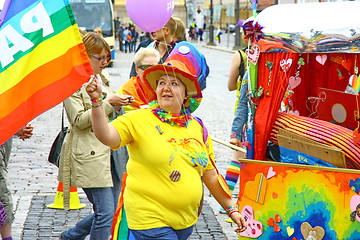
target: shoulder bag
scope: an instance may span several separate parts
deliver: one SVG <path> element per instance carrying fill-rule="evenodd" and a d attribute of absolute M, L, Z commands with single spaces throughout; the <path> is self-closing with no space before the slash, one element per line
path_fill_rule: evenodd
<path fill-rule="evenodd" d="M 64 124 L 64 106 L 62 109 L 62 118 L 61 129 L 57 136 L 56 137 L 50 149 L 50 152 L 48 157 L 48 161 L 52 164 L 57 165 L 55 166 L 59 167 L 60 155 L 63 142 L 68 131 L 68 127 L 65 127 Z"/>

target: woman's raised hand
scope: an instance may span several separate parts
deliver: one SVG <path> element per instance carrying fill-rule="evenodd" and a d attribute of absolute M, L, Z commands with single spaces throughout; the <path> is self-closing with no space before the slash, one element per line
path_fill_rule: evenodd
<path fill-rule="evenodd" d="M 102 97 L 102 85 L 101 81 L 94 76 L 92 78 L 86 86 L 86 91 L 92 100 L 93 99 L 98 99 Z"/>

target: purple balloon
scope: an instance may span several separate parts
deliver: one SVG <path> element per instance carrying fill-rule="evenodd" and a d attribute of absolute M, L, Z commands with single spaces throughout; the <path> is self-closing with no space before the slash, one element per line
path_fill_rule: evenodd
<path fill-rule="evenodd" d="M 130 18 L 135 24 L 137 26 L 141 29 L 146 32 L 154 32 L 162 28 L 168 21 L 172 15 L 174 8 L 174 4 L 173 0 L 126 0 L 126 6 L 127 12 Z"/>

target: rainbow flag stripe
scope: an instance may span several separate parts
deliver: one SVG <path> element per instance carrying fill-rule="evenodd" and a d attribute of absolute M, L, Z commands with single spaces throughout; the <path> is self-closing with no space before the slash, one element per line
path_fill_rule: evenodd
<path fill-rule="evenodd" d="M 0 14 L 0 128 L 0 145 L 4 142 L 28 122 L 40 114 L 58 104 L 80 88 L 83 83 L 87 81 L 92 73 L 92 69 L 74 17 L 68 0 L 6 0 L 3 10 Z"/>

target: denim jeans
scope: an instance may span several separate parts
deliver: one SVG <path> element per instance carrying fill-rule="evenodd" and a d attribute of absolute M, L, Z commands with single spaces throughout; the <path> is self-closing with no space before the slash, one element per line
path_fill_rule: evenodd
<path fill-rule="evenodd" d="M 162 240 L 186 240 L 192 233 L 194 226 L 185 229 L 177 230 L 172 229 L 174 228 L 168 227 L 163 227 L 144 230 L 130 230 L 130 232 L 136 240 L 149 240 L 153 239 Z"/>
<path fill-rule="evenodd" d="M 247 121 L 248 115 L 248 110 L 246 93 L 248 89 L 248 83 L 242 85 L 240 91 L 240 95 L 238 105 L 236 109 L 235 116 L 233 120 L 231 131 L 232 137 L 234 134 L 234 138 L 240 139 L 241 141 L 243 127 Z M 244 80 L 242 81 L 246 81 L 248 80 Z"/>
<path fill-rule="evenodd" d="M 92 203 L 93 207 L 93 213 L 83 219 L 79 222 L 72 228 L 62 233 L 62 240 L 84 240 L 90 233 L 90 240 L 108 240 L 110 235 L 112 221 L 117 204 L 120 182 L 117 175 L 113 171 L 115 170 L 113 161 L 111 165 L 113 184 L 114 182 L 114 187 L 98 188 L 82 188 L 87 196 L 88 200 Z"/>

